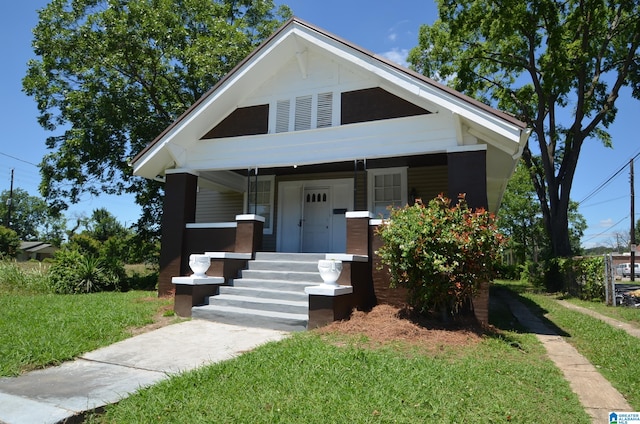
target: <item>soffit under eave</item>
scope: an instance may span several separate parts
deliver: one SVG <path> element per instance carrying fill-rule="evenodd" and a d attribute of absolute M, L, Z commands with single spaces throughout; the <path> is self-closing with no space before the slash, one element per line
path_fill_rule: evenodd
<path fill-rule="evenodd" d="M 520 156 L 515 156 L 510 154 L 491 145 L 487 145 L 486 168 L 488 207 L 490 211 L 496 213 L 502 200 L 506 186 L 514 171 Z"/>
<path fill-rule="evenodd" d="M 133 175 L 139 176 L 150 179 L 158 179 L 158 177 L 164 177 L 166 170 L 174 167 L 175 165 L 168 149 L 158 149 L 153 154 L 146 155 L 139 159 L 133 166 Z"/>

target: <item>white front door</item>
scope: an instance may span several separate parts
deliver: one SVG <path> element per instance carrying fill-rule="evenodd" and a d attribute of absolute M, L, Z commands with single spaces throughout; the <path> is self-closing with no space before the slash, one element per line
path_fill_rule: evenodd
<path fill-rule="evenodd" d="M 303 211 L 302 252 L 329 252 L 331 239 L 331 207 L 331 192 L 330 187 L 308 187 L 304 189 L 303 206 Z"/>
<path fill-rule="evenodd" d="M 277 250 L 285 252 L 346 252 L 346 225 L 345 212 L 353 210 L 353 179 L 338 179 L 332 180 L 281 182 L 278 187 L 278 212 Z"/>

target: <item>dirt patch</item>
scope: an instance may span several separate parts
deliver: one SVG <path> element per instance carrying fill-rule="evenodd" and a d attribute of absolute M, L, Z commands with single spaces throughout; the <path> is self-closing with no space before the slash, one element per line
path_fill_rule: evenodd
<path fill-rule="evenodd" d="M 171 312 L 173 311 L 173 304 L 169 305 L 165 305 L 160 308 L 153 317 L 153 322 L 144 326 L 131 328 L 128 330 L 132 336 L 134 336 L 155 330 L 160 328 L 180 321 L 181 319 Z"/>
<path fill-rule="evenodd" d="M 454 347 L 471 346 L 480 342 L 485 334 L 492 330 L 481 326 L 471 320 L 446 324 L 417 315 L 407 308 L 401 308 L 388 305 L 378 305 L 369 312 L 354 311 L 349 320 L 337 321 L 314 331 L 323 334 L 339 334 L 355 336 L 365 336 L 370 344 L 381 345 L 400 342 L 428 350 L 440 350 L 446 346 Z"/>

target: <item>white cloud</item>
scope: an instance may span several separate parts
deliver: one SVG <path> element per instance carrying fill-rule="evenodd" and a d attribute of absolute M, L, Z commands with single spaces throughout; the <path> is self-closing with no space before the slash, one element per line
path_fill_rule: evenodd
<path fill-rule="evenodd" d="M 606 228 L 610 227 L 614 224 L 612 219 L 610 218 L 607 219 L 599 221 L 598 227 L 602 228 Z"/>
<path fill-rule="evenodd" d="M 394 42 L 397 40 L 397 33 L 393 32 L 391 32 L 390 34 L 389 32 L 388 39 L 389 41 Z"/>
<path fill-rule="evenodd" d="M 408 67 L 407 56 L 408 58 L 409 50 L 407 49 L 393 48 L 386 52 L 381 53 L 380 55 L 385 58 L 402 66 Z"/>

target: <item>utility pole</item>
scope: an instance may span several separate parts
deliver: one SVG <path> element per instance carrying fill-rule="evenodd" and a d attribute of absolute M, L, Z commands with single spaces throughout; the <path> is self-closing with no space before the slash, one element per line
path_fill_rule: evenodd
<path fill-rule="evenodd" d="M 633 157 L 630 161 L 630 203 L 631 201 L 630 210 L 631 221 L 630 230 L 630 243 L 631 247 L 630 256 L 631 274 L 630 272 L 631 281 L 634 282 L 635 280 L 635 252 L 636 248 L 635 229 L 635 218 L 634 195 L 634 160 Z"/>
<path fill-rule="evenodd" d="M 12 167 L 11 171 L 10 190 L 9 197 L 7 200 L 7 213 L 6 224 L 7 228 L 11 228 L 11 214 L 12 208 L 13 192 L 14 170 Z"/>

